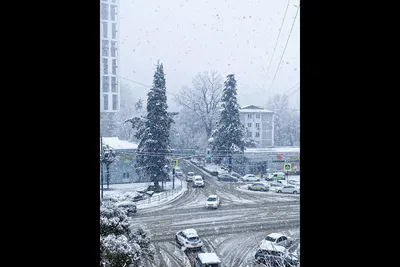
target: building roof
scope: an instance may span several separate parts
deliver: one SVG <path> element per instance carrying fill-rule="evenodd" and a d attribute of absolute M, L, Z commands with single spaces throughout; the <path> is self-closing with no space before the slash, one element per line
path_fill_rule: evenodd
<path fill-rule="evenodd" d="M 265 108 L 253 105 L 246 105 L 241 107 L 240 112 L 244 112 L 248 113 L 252 112 L 263 113 L 274 113 L 273 111 L 266 109 Z"/>
<path fill-rule="evenodd" d="M 112 149 L 116 150 L 131 149 L 137 149 L 139 144 L 131 142 L 125 140 L 121 140 L 117 137 L 103 137 L 103 145 L 107 146 L 107 145 Z"/>
<path fill-rule="evenodd" d="M 204 265 L 205 264 L 210 263 L 208 264 L 217 263 L 221 263 L 221 262 L 218 256 L 214 253 L 198 253 L 198 257 Z"/>
<path fill-rule="evenodd" d="M 300 153 L 300 147 L 273 147 L 269 148 L 245 148 L 247 149 L 243 152 L 246 153 L 286 153 Z"/>

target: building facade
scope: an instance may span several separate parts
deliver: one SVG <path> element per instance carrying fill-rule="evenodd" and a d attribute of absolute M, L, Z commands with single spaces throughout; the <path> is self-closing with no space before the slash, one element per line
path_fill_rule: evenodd
<path fill-rule="evenodd" d="M 100 110 L 101 114 L 100 121 L 102 131 L 105 136 L 111 136 L 111 133 L 108 133 L 108 129 L 112 128 L 112 124 L 115 114 L 120 108 L 120 90 L 118 78 L 119 74 L 118 68 L 119 64 L 119 55 L 118 51 L 119 39 L 119 0 L 101 0 L 100 15 L 100 76 Z"/>
<path fill-rule="evenodd" d="M 240 120 L 247 130 L 247 138 L 254 140 L 259 148 L 274 147 L 274 112 L 257 106 L 252 105 L 248 105 L 241 107 L 240 112 Z"/>

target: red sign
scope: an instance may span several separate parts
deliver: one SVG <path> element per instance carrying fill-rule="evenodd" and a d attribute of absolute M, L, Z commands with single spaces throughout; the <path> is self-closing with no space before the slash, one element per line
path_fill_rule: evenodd
<path fill-rule="evenodd" d="M 277 158 L 280 159 L 284 158 L 283 157 L 283 154 L 277 154 Z"/>

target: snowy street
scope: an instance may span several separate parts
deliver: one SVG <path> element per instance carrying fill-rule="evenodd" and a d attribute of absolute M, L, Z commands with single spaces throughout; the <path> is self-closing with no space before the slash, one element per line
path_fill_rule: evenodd
<path fill-rule="evenodd" d="M 153 235 L 152 239 L 157 251 L 155 261 L 148 266 L 190 266 L 191 253 L 186 253 L 175 243 L 175 233 L 180 230 L 191 228 L 196 229 L 204 244 L 203 252 L 216 252 L 221 259 L 223 267 L 243 267 L 258 266 L 253 263 L 255 253 L 262 240 L 267 234 L 275 232 L 285 233 L 297 240 L 299 239 L 300 214 L 300 200 L 299 195 L 285 194 L 279 194 L 272 192 L 257 192 L 246 190 L 245 183 L 237 183 L 219 182 L 216 177 L 209 176 L 197 167 L 182 160 L 179 165 L 186 175 L 189 170 L 203 176 L 205 183 L 205 188 L 192 188 L 191 183 L 183 182 L 183 186 L 187 188 L 180 196 L 164 204 L 141 209 L 138 205 L 138 213 L 130 219 L 131 225 L 142 224 L 147 226 Z M 215 210 L 207 210 L 204 205 L 206 199 L 209 194 L 217 194 L 221 199 L 221 206 Z"/>

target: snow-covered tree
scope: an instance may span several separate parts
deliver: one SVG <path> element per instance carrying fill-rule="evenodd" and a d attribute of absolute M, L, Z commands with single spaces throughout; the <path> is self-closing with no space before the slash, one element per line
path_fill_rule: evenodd
<path fill-rule="evenodd" d="M 130 233 L 129 224 L 125 212 L 114 205 L 110 203 L 100 205 L 100 236 L 106 236 L 111 234 L 120 235 L 129 235 Z"/>
<path fill-rule="evenodd" d="M 274 142 L 276 146 L 298 146 L 300 142 L 300 118 L 299 114 L 297 110 L 289 109 L 288 104 L 289 104 L 289 100 L 287 95 L 276 94 L 268 100 L 267 104 L 267 108 L 275 112 L 274 119 L 275 128 L 274 135 Z"/>
<path fill-rule="evenodd" d="M 135 118 L 127 121 L 138 126 L 136 136 L 139 140 L 138 151 L 135 167 L 138 168 L 141 173 L 148 176 L 153 181 L 156 188 L 159 188 L 159 181 L 166 181 L 168 174 L 163 169 L 168 163 L 167 157 L 170 152 L 169 141 L 169 134 L 171 125 L 173 121 L 171 117 L 167 112 L 168 104 L 167 106 L 166 85 L 163 68 L 163 65 L 158 63 L 156 71 L 154 75 L 153 85 L 148 94 L 147 105 L 147 112 L 145 116 L 141 118 Z"/>
<path fill-rule="evenodd" d="M 125 266 L 127 267 L 131 264 L 138 266 L 138 262 L 140 261 L 141 249 L 137 243 L 129 242 L 127 237 L 125 235 L 121 235 L 117 236 L 113 234 L 104 237 L 100 237 L 100 251 L 101 259 L 100 266 L 109 267 L 120 267 Z"/>
<path fill-rule="evenodd" d="M 192 110 L 195 116 L 194 120 L 201 122 L 206 134 L 206 139 L 210 138 L 218 117 L 219 102 L 221 97 L 223 86 L 223 80 L 220 74 L 214 71 L 209 73 L 207 72 L 197 74 L 193 79 L 192 84 L 192 88 L 186 87 L 182 89 L 179 95 L 175 97 L 175 100 L 179 106 Z"/>
<path fill-rule="evenodd" d="M 232 154 L 236 152 L 242 152 L 244 149 L 244 127 L 239 118 L 239 111 L 240 107 L 237 102 L 237 96 L 236 82 L 234 74 L 229 74 L 224 84 L 225 86 L 221 100 L 222 102 L 222 109 L 220 119 L 214 132 L 213 135 L 214 140 L 212 144 L 213 155 L 228 156 L 231 168 L 231 162 Z"/>

